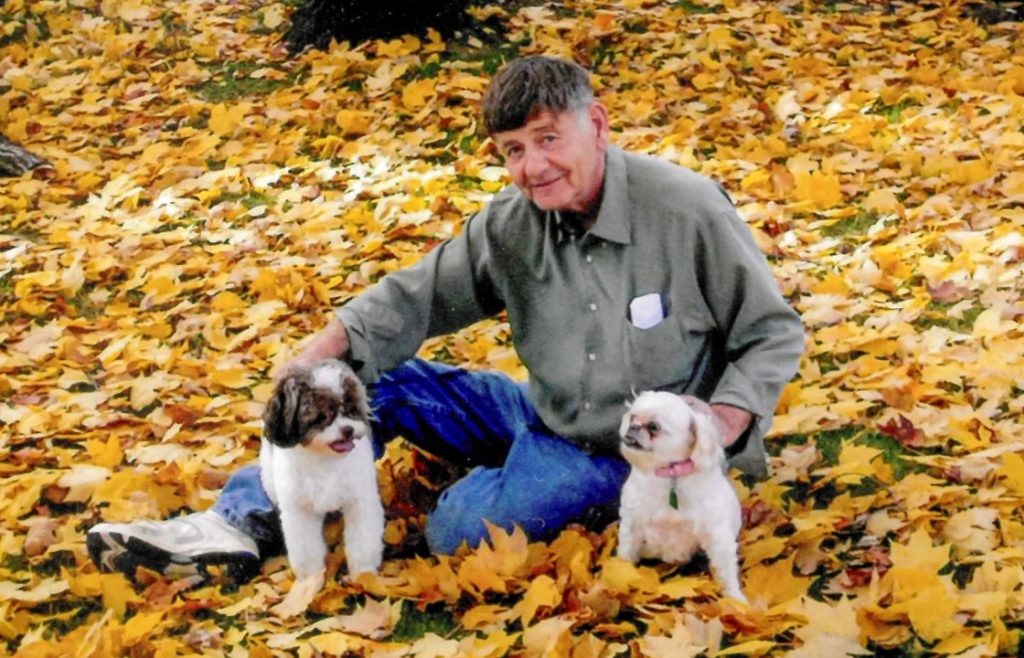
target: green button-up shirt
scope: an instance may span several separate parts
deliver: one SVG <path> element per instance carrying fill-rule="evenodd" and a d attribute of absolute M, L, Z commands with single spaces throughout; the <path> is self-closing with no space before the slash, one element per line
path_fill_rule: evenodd
<path fill-rule="evenodd" d="M 803 346 L 803 329 L 797 314 L 784 302 L 765 260 L 722 187 L 702 176 L 653 157 L 630 154 L 612 146 L 608 151 L 600 212 L 590 230 L 580 234 L 557 212 L 540 210 L 513 185 L 499 192 L 466 226 L 460 235 L 438 246 L 414 266 L 392 273 L 337 310 L 349 334 L 351 360 L 363 363 L 360 373 L 368 381 L 413 356 L 426 338 L 454 331 L 506 309 L 515 347 L 529 374 L 529 392 L 542 419 L 556 433 L 588 449 L 618 452 L 618 427 L 627 402 L 642 390 L 655 389 L 694 394 L 704 399 L 745 409 L 755 416 L 750 430 L 731 451 L 731 463 L 754 474 L 766 471 L 763 441 L 782 387 L 794 375 Z M 653 308 L 655 325 L 630 316 L 630 302 L 644 295 L 650 312 L 652 297 L 661 303 Z"/>

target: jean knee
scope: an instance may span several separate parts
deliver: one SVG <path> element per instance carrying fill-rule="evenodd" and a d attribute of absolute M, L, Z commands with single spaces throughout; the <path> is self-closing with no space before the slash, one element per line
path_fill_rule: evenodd
<path fill-rule="evenodd" d="M 428 514 L 424 531 L 428 546 L 433 554 L 451 555 L 465 542 L 473 549 L 490 536 L 484 521 L 487 515 L 485 510 L 493 496 L 490 485 L 494 469 L 477 468 L 465 477 L 448 488 L 439 499 L 435 509 Z"/>

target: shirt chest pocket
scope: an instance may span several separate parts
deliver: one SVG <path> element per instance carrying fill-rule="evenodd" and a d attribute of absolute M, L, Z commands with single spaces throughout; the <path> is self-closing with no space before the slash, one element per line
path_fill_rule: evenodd
<path fill-rule="evenodd" d="M 641 329 L 627 322 L 625 333 L 626 379 L 636 392 L 654 389 L 682 392 L 688 389 L 710 344 L 710 328 L 697 321 L 682 318 L 680 314 L 671 313 L 658 323 L 648 329 Z"/>

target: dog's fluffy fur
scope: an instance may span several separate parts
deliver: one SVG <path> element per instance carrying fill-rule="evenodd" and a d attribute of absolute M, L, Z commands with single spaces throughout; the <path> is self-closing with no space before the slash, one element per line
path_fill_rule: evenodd
<path fill-rule="evenodd" d="M 705 552 L 717 579 L 727 596 L 746 601 L 739 584 L 737 557 L 737 537 L 742 525 L 741 510 L 737 496 L 724 471 L 724 454 L 714 422 L 706 414 L 697 412 L 680 396 L 665 392 L 646 392 L 638 396 L 624 416 L 620 428 L 622 454 L 632 466 L 621 495 L 618 556 L 633 562 L 644 557 L 677 563 L 686 562 L 700 549 Z M 692 461 L 692 473 L 668 478 L 655 472 L 679 469 L 687 459 Z M 677 510 L 670 505 L 671 492 L 675 488 Z"/>
<path fill-rule="evenodd" d="M 323 522 L 328 513 L 340 510 L 344 517 L 344 545 L 349 574 L 376 572 L 380 566 L 383 550 L 384 512 L 380 497 L 370 431 L 370 412 L 365 389 L 347 364 L 333 359 L 293 373 L 278 384 L 264 414 L 264 434 L 260 455 L 262 485 L 272 502 L 278 507 L 289 561 L 297 579 L 285 600 L 272 610 L 280 616 L 291 616 L 305 610 L 324 583 L 327 548 L 323 536 Z"/>

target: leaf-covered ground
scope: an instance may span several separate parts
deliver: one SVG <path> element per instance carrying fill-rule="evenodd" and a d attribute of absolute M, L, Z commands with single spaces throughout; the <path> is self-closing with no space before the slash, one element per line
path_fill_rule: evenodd
<path fill-rule="evenodd" d="M 294 2 L 183 0 L 8 0 L 0 11 L 0 113 L 3 133 L 53 162 L 53 170 L 0 182 L 0 654 L 34 657 L 502 656 L 929 655 L 1016 655 L 1024 618 L 1024 466 L 1022 276 L 1024 261 L 1024 35 L 1016 22 L 979 27 L 957 4 L 627 0 L 483 8 L 476 17 L 505 23 L 505 37 L 408 38 L 286 57 L 279 40 Z M 724 182 L 769 258 L 785 295 L 801 313 L 810 337 L 798 377 L 785 391 L 770 441 L 773 474 L 764 482 L 738 481 L 746 515 L 740 558 L 750 607 L 720 599 L 704 568 L 627 564 L 614 557 L 615 526 L 600 535 L 571 529 L 549 544 L 527 545 L 520 534 L 495 533 L 492 544 L 448 558 L 424 553 L 418 533 L 433 490 L 456 473 L 397 444 L 380 467 L 389 514 L 389 557 L 380 576 L 349 584 L 335 577 L 305 618 L 282 623 L 266 613 L 292 583 L 284 559 L 271 560 L 253 582 L 235 587 L 215 572 L 206 584 L 141 574 L 139 584 L 96 572 L 84 552 L 84 532 L 93 522 L 156 518 L 209 506 L 230 471 L 254 458 L 270 374 L 325 320 L 328 310 L 448 236 L 507 179 L 476 123 L 480 94 L 499 62 L 520 52 L 571 55 L 595 69 L 601 99 L 611 110 L 615 144 L 677 161 Z M 424 348 L 434 358 L 522 375 L 503 324 L 493 321 Z M 331 569 L 345 572 L 338 548 Z"/>

